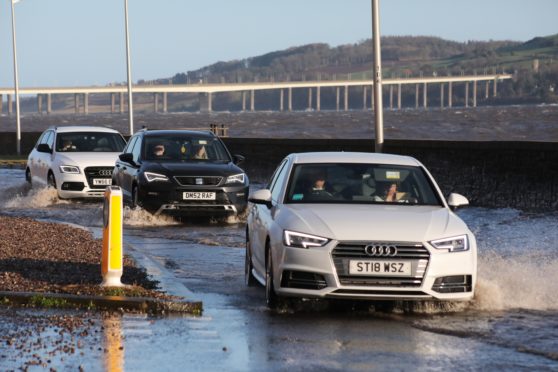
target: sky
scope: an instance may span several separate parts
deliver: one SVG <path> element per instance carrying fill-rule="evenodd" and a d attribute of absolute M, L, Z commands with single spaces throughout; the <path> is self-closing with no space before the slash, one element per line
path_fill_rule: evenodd
<path fill-rule="evenodd" d="M 320 42 L 334 46 L 362 41 L 372 37 L 371 0 L 199 0 L 128 0 L 132 80 L 164 78 L 206 66 L 216 62 L 247 58 L 294 46 Z M 42 87 L 100 85 L 126 81 L 126 65 L 124 0 L 20 0 L 15 6 L 17 52 L 20 87 Z M 526 41 L 537 36 L 545 36 L 558 33 L 558 0 L 380 0 L 381 35 L 419 35 L 436 36 L 455 41 L 482 40 L 507 40 Z M 11 22 L 11 0 L 0 0 L 0 87 L 10 87 L 14 85 Z"/>

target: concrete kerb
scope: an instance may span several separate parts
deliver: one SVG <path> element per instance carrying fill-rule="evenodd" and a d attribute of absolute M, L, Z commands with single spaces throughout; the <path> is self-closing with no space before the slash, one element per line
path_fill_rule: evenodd
<path fill-rule="evenodd" d="M 27 160 L 25 159 L 0 159 L 0 167 L 7 168 L 25 168 Z"/>
<path fill-rule="evenodd" d="M 109 296 L 90 296 L 55 293 L 27 292 L 12 292 L 0 291 L 0 304 L 5 305 L 12 305 L 45 307 L 45 304 L 51 304 L 47 307 L 64 308 L 73 308 L 103 310 L 138 312 L 144 312 L 156 314 L 165 314 L 176 313 L 196 315 L 201 315 L 202 311 L 202 302 L 198 301 L 172 301 L 141 297 Z"/>

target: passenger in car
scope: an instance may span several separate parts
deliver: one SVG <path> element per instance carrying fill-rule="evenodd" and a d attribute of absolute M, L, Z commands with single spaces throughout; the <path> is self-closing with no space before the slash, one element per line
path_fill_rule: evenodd
<path fill-rule="evenodd" d="M 206 149 L 204 145 L 201 145 L 196 148 L 196 151 L 194 155 L 194 159 L 208 159 L 207 153 Z"/>
<path fill-rule="evenodd" d="M 390 183 L 386 188 L 385 196 L 384 201 L 389 202 L 393 202 L 397 201 L 397 184 L 395 183 Z"/>
<path fill-rule="evenodd" d="M 394 182 L 392 182 L 387 185 L 385 192 L 385 195 L 383 199 L 383 201 L 388 202 L 410 203 L 408 192 L 400 192 L 398 189 L 398 184 Z"/>

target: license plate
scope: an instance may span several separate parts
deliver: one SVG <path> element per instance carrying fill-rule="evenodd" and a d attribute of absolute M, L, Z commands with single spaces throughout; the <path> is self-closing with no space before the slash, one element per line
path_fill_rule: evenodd
<path fill-rule="evenodd" d="M 350 260 L 349 265 L 349 275 L 374 275 L 397 276 L 411 276 L 411 262 L 405 261 L 387 261 L 357 260 Z"/>
<path fill-rule="evenodd" d="M 183 199 L 186 200 L 215 200 L 216 198 L 216 193 L 214 192 L 184 192 L 183 195 Z"/>
<path fill-rule="evenodd" d="M 110 186 L 112 183 L 112 179 L 108 178 L 106 179 L 93 179 L 93 185 L 106 185 Z"/>

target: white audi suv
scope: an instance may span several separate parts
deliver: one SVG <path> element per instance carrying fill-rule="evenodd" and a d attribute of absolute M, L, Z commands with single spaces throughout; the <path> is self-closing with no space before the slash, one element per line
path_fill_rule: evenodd
<path fill-rule="evenodd" d="M 420 162 L 411 157 L 385 154 L 337 152 L 291 154 L 280 163 L 266 188 L 255 191 L 250 195 L 246 234 L 245 278 L 247 286 L 258 282 L 266 287 L 267 305 L 274 308 L 283 297 L 394 301 L 399 300 L 471 300 L 474 294 L 477 268 L 477 250 L 475 237 L 465 224 L 452 210 L 469 202 L 460 194 L 450 194 L 446 201 L 430 173 Z"/>
<path fill-rule="evenodd" d="M 28 158 L 26 170 L 26 178 L 28 182 L 46 185 L 56 188 L 59 198 L 97 198 L 102 197 L 106 187 L 112 183 L 112 172 L 117 158 L 125 146 L 126 141 L 118 131 L 104 127 L 86 126 L 65 126 L 61 127 L 52 127 L 43 132 Z"/>

